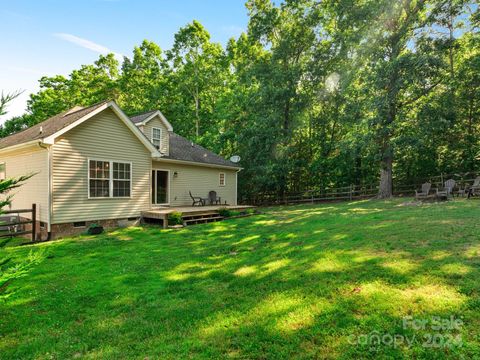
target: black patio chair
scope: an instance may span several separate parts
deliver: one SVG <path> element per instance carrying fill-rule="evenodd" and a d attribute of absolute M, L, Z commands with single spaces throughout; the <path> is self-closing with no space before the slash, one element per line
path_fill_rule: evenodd
<path fill-rule="evenodd" d="M 189 194 L 192 200 L 192 206 L 197 206 L 195 205 L 201 206 L 205 206 L 205 203 L 207 199 L 197 196 L 193 196 L 190 190 L 189 193 Z"/>
<path fill-rule="evenodd" d="M 217 197 L 217 195 L 216 191 L 210 191 L 208 195 L 209 203 L 210 205 L 214 205 L 221 204 L 221 197 Z"/>

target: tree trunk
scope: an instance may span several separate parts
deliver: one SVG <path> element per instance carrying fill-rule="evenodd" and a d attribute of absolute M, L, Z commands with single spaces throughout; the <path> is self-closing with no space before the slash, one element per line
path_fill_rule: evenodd
<path fill-rule="evenodd" d="M 289 127 L 290 119 L 290 99 L 287 99 L 285 104 L 284 111 L 284 112 L 283 131 L 285 136 L 287 136 Z"/>
<path fill-rule="evenodd" d="M 200 126 L 199 107 L 199 102 L 198 91 L 196 92 L 195 101 L 195 122 L 196 136 L 198 139 L 200 131 L 199 126 Z"/>
<path fill-rule="evenodd" d="M 385 154 L 381 162 L 380 173 L 380 180 L 378 198 L 382 199 L 389 198 L 393 197 L 393 181 L 392 170 L 393 158 L 391 152 Z"/>
<path fill-rule="evenodd" d="M 447 25 L 449 32 L 449 60 L 451 76 L 452 81 L 455 76 L 454 63 L 454 40 L 455 42 L 454 33 L 455 30 L 454 25 L 454 17 L 452 7 L 452 1 L 449 1 L 449 6 L 448 25 Z"/>

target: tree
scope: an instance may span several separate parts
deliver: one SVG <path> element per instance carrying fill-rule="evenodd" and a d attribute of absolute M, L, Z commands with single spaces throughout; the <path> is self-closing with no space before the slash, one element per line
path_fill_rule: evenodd
<path fill-rule="evenodd" d="M 23 117 L 14 117 L 14 118 L 7 120 L 4 124 L 0 125 L 0 137 L 4 137 L 21 130 L 25 127 L 26 124 Z M 0 96 L 0 116 L 7 114 L 7 104 L 24 92 L 20 91 L 15 92 L 5 94 L 3 91 Z"/>
<path fill-rule="evenodd" d="M 41 251 L 34 254 L 31 251 L 28 257 L 14 263 L 12 262 L 12 258 L 6 255 L 3 255 L 1 250 L 6 246 L 10 239 L 6 239 L 8 240 L 0 242 L 0 299 L 6 299 L 9 295 L 6 291 L 8 284 L 14 279 L 24 275 L 29 268 L 40 261 L 43 257 Z M 11 203 L 11 195 L 8 193 L 13 189 L 17 188 L 34 175 L 34 173 L 16 178 L 8 178 L 0 181 L 0 195 L 2 196 L 0 200 L 0 214 L 2 214 L 2 209 Z M 0 113 L 6 114 L 6 108 L 7 104 L 20 94 L 18 93 L 3 95 L 0 98 Z"/>
<path fill-rule="evenodd" d="M 134 48 L 133 55 L 133 59 L 125 58 L 121 70 L 122 74 L 119 80 L 119 104 L 129 113 L 137 113 L 158 108 L 162 109 L 167 108 L 167 100 L 169 96 L 167 79 L 165 73 L 168 73 L 168 65 L 162 55 L 161 48 L 153 42 L 144 40 L 140 46 Z"/>
<path fill-rule="evenodd" d="M 181 132 L 188 136 L 193 136 L 198 140 L 202 134 L 209 132 L 211 126 L 215 126 L 213 119 L 213 115 L 218 96 L 223 90 L 226 79 L 228 67 L 223 49 L 219 44 L 210 42 L 210 35 L 198 21 L 194 21 L 182 28 L 175 34 L 173 48 L 166 54 L 171 66 L 170 76 L 172 83 L 172 87 L 177 94 L 174 98 L 178 101 L 173 106 L 172 112 L 177 119 L 182 119 L 184 123 L 178 123 Z"/>
<path fill-rule="evenodd" d="M 362 72 L 372 90 L 370 94 L 376 111 L 373 116 L 372 124 L 376 134 L 376 141 L 379 153 L 380 173 L 379 194 L 380 198 L 392 197 L 393 191 L 394 140 L 397 125 L 400 116 L 405 116 L 404 110 L 434 89 L 439 83 L 438 75 L 439 59 L 424 53 L 415 48 L 420 36 L 420 30 L 425 26 L 426 8 L 426 0 L 402 0 L 393 2 L 387 1 L 380 3 L 380 14 L 370 33 L 366 35 L 365 43 L 371 44 L 365 53 L 366 64 Z"/>
<path fill-rule="evenodd" d="M 79 70 L 73 70 L 67 79 L 63 76 L 43 77 L 40 80 L 40 91 L 36 94 L 31 94 L 27 109 L 32 116 L 31 125 L 39 122 L 75 106 L 89 106 L 107 99 L 115 99 L 118 95 L 116 84 L 118 77 L 118 62 L 112 53 L 105 56 L 100 55 L 99 59 L 92 65 L 82 65 Z"/>
<path fill-rule="evenodd" d="M 6 108 L 7 108 L 8 103 L 15 99 L 16 98 L 20 95 L 21 95 L 22 91 L 18 91 L 11 93 L 7 93 L 5 94 L 2 90 L 0 97 L 0 116 L 2 116 L 6 114 L 7 112 Z"/>
<path fill-rule="evenodd" d="M 477 171 L 480 150 L 479 133 L 479 59 L 478 8 L 469 0 L 288 0 L 280 2 L 269 0 L 249 0 L 246 4 L 249 16 L 248 30 L 236 39 L 231 39 L 225 48 L 211 41 L 210 33 L 196 20 L 178 30 L 172 48 L 163 52 L 157 44 L 146 40 L 134 49 L 132 58 L 125 58 L 120 69 L 113 55 L 102 57 L 92 65 L 84 65 L 67 76 L 44 77 L 40 80 L 41 90 L 31 96 L 28 114 L 8 120 L 1 129 L 0 136 L 5 136 L 76 105 L 88 105 L 113 97 L 129 115 L 160 108 L 173 125 L 175 131 L 213 150 L 227 158 L 234 154 L 242 156 L 244 169 L 239 175 L 239 195 L 249 198 L 264 193 L 281 197 L 291 192 L 318 191 L 331 187 L 379 184 L 379 197 L 390 197 L 395 185 L 418 183 L 442 172 Z"/>

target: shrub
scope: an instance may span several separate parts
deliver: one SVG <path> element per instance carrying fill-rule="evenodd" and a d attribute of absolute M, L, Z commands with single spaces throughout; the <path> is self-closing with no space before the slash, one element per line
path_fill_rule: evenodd
<path fill-rule="evenodd" d="M 249 208 L 245 210 L 245 214 L 250 215 L 252 215 L 256 213 L 255 209 L 251 208 Z"/>
<path fill-rule="evenodd" d="M 92 235 L 97 235 L 103 233 L 104 229 L 103 226 L 100 225 L 96 223 L 91 223 L 93 224 L 90 224 L 87 230 L 87 234 Z"/>
<path fill-rule="evenodd" d="M 183 224 L 182 213 L 176 211 L 171 213 L 168 216 L 168 224 L 171 225 L 181 225 Z"/>
<path fill-rule="evenodd" d="M 228 217 L 232 216 L 230 210 L 225 208 L 222 208 L 218 210 L 218 212 L 220 215 L 220 216 L 224 217 Z"/>

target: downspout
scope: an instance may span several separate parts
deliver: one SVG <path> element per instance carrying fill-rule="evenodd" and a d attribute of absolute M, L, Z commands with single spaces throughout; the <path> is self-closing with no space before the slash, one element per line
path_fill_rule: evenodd
<path fill-rule="evenodd" d="M 239 205 L 238 204 L 238 173 L 243 169 L 241 168 L 237 170 L 235 174 L 236 178 L 235 184 L 236 182 L 235 195 L 235 206 Z"/>
<path fill-rule="evenodd" d="M 52 208 L 52 158 L 51 153 L 52 147 L 44 144 L 40 141 L 38 144 L 40 148 L 47 150 L 47 161 L 48 193 L 48 201 L 47 208 L 48 206 L 47 219 L 47 237 L 45 241 L 49 241 L 51 238 L 51 230 Z"/>

